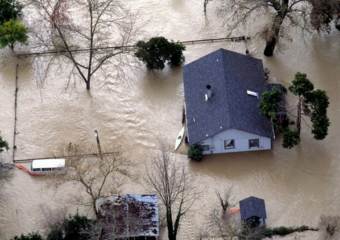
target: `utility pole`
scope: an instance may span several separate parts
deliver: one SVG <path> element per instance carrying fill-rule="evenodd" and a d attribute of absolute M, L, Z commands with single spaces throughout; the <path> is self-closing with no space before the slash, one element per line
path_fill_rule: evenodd
<path fill-rule="evenodd" d="M 95 135 L 96 139 L 98 152 L 101 160 L 103 160 L 102 150 L 101 147 L 100 142 L 99 135 L 97 130 L 94 130 Z"/>

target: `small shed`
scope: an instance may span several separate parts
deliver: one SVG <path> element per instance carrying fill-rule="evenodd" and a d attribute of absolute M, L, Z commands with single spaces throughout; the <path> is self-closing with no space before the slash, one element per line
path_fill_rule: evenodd
<path fill-rule="evenodd" d="M 241 200 L 239 203 L 240 207 L 240 209 L 241 221 L 251 227 L 256 227 L 262 225 L 264 225 L 267 217 L 266 213 L 265 202 L 264 200 L 253 196 Z"/>
<path fill-rule="evenodd" d="M 101 233 L 102 239 L 145 240 L 159 240 L 159 218 L 157 196 L 155 195 L 148 195 L 128 194 L 123 196 L 117 195 L 104 198 L 98 199 L 96 203 L 96 207 L 100 215 L 99 220 L 102 226 Z"/>

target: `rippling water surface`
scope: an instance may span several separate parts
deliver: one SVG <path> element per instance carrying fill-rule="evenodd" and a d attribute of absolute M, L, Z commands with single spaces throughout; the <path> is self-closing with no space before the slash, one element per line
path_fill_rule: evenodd
<path fill-rule="evenodd" d="M 332 214 L 340 212 L 340 150 L 339 146 L 340 138 L 339 122 L 340 112 L 339 97 L 340 69 L 337 65 L 340 61 L 339 33 L 309 36 L 305 43 L 299 33 L 292 33 L 293 42 L 289 42 L 271 59 L 264 59 L 265 66 L 269 68 L 275 81 L 288 85 L 296 71 L 306 72 L 317 88 L 325 89 L 329 95 L 331 104 L 329 114 L 332 123 L 326 140 L 319 142 L 313 139 L 307 126 L 303 125 L 302 142 L 298 147 L 292 150 L 283 149 L 277 141 L 272 152 L 262 152 L 222 155 L 210 157 L 198 164 L 187 161 L 186 156 L 179 154 L 178 157 L 187 164 L 202 191 L 202 195 L 185 221 L 182 230 L 182 239 L 195 239 L 199 227 L 204 225 L 205 218 L 213 207 L 217 206 L 215 191 L 232 186 L 235 201 L 250 195 L 260 196 L 266 200 L 269 225 L 296 225 L 305 224 L 316 225 L 321 214 Z M 114 150 L 117 146 L 121 146 L 127 157 L 134 162 L 135 169 L 141 169 L 155 154 L 160 139 L 171 147 L 181 126 L 183 99 L 182 71 L 167 69 L 160 73 L 150 73 L 145 71 L 143 67 L 133 70 L 123 82 L 108 74 L 109 83 L 104 83 L 103 76 L 97 75 L 93 80 L 93 88 L 90 96 L 80 83 L 65 90 L 67 76 L 56 68 L 52 68 L 43 87 L 37 89 L 36 74 L 30 59 L 19 61 L 19 79 L 17 138 L 17 146 L 16 159 L 63 155 L 66 144 L 72 142 L 87 146 L 95 145 L 93 130 L 98 129 L 102 144 L 106 151 Z M 58 191 L 43 179 L 35 179 L 16 169 L 11 182 L 4 186 L 5 202 L 1 208 L 0 225 L 1 239 L 8 239 L 15 234 L 41 229 L 44 225 L 44 208 L 57 209 L 61 208 L 76 209 L 69 199 L 75 194 L 70 187 L 64 186 Z M 213 10 L 209 10 L 207 19 L 202 12 L 202 3 L 198 0 L 131 0 L 127 3 L 139 12 L 140 18 L 144 25 L 140 38 L 162 35 L 175 40 L 186 40 L 225 36 L 225 30 L 221 25 L 222 20 L 216 17 Z M 0 123 L 1 134 L 12 144 L 13 132 L 15 61 L 10 59 L 6 64 L 2 63 L 0 71 L 0 96 L 1 100 Z M 211 44 L 188 46 L 185 54 L 186 62 L 190 62 L 208 53 L 221 47 L 241 52 L 245 52 L 245 45 L 241 43 L 217 43 Z M 249 43 L 250 52 L 261 59 L 263 42 L 258 39 Z M 137 183 L 130 183 L 125 192 L 146 192 L 145 188 Z M 0 156 L 5 160 L 11 161 L 11 152 Z"/>

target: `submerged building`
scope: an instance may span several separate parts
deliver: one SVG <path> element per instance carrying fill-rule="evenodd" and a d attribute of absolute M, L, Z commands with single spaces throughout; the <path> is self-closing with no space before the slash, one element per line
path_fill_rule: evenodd
<path fill-rule="evenodd" d="M 96 203 L 96 208 L 100 215 L 99 220 L 101 227 L 101 239 L 142 240 L 159 240 L 159 217 L 157 197 L 156 195 L 148 195 L 128 194 L 123 196 L 117 195 L 104 198 L 98 199 Z"/>
<path fill-rule="evenodd" d="M 272 148 L 272 141 L 274 134 L 271 121 L 262 115 L 259 108 L 259 102 L 262 92 L 266 90 L 265 74 L 261 60 L 245 55 L 223 49 L 222 48 L 184 66 L 184 84 L 186 123 L 186 130 L 187 140 L 190 145 L 198 144 L 203 147 L 204 154 L 209 154 L 233 152 L 240 152 L 264 150 L 268 150 Z"/>

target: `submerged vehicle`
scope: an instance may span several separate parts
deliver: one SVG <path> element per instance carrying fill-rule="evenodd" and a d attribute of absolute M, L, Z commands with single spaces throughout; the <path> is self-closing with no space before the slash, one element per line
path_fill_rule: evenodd
<path fill-rule="evenodd" d="M 33 176 L 38 176 L 52 174 L 65 173 L 65 159 L 63 158 L 58 158 L 54 159 L 42 159 L 32 160 L 32 161 L 29 167 L 26 166 L 22 164 L 16 164 L 16 167 L 28 173 Z"/>

